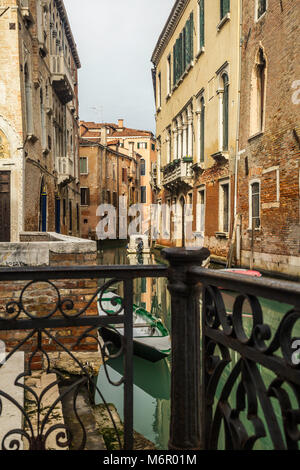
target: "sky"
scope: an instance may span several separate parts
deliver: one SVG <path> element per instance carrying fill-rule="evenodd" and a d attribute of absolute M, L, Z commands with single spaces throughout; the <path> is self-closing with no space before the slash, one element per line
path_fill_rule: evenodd
<path fill-rule="evenodd" d="M 64 0 L 82 66 L 79 72 L 79 92 L 80 120 L 117 123 L 118 119 L 124 119 L 124 126 L 138 129 L 149 130 L 155 133 L 155 116 L 154 95 L 151 72 L 151 57 L 156 43 L 174 4 L 174 0 L 84 0 Z"/>

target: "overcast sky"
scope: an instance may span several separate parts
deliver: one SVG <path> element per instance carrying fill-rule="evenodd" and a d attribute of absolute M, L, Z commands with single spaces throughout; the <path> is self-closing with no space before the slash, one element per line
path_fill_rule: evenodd
<path fill-rule="evenodd" d="M 151 56 L 162 29 L 174 4 L 174 0 L 84 0 L 64 0 L 82 65 L 79 76 L 80 119 L 98 122 L 116 122 L 120 118 L 124 118 L 124 126 L 135 128 L 155 131 L 155 120 L 154 95 L 151 74 Z"/>

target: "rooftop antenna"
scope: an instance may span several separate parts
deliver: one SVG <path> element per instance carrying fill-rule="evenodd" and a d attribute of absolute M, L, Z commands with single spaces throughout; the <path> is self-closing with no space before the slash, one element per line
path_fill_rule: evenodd
<path fill-rule="evenodd" d="M 90 109 L 100 118 L 100 122 L 103 123 L 103 105 L 102 105 L 98 107 L 94 106 L 89 108 Z M 99 122 L 99 119 L 96 120 Z"/>

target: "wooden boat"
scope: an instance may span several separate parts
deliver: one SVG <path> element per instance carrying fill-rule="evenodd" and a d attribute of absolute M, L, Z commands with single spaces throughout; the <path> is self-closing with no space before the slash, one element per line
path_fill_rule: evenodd
<path fill-rule="evenodd" d="M 171 351 L 171 341 L 169 332 L 160 319 L 152 315 L 143 308 L 133 305 L 133 332 L 134 354 L 152 362 L 156 362 L 168 356 Z M 100 302 L 99 297 L 97 303 L 99 316 L 104 316 L 116 314 L 123 315 L 123 310 L 119 311 L 121 304 L 121 298 L 113 292 L 105 292 Z M 111 341 L 120 348 L 121 340 L 120 336 L 124 336 L 124 326 L 112 325 L 100 328 L 100 333 L 104 341 Z"/>

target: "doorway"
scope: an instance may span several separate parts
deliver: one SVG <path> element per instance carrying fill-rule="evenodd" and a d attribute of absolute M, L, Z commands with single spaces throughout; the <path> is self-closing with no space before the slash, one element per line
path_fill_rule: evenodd
<path fill-rule="evenodd" d="M 10 195 L 10 171 L 0 171 L 0 242 L 10 242 L 11 218 Z"/>

